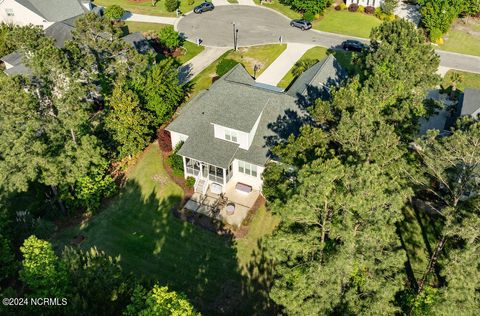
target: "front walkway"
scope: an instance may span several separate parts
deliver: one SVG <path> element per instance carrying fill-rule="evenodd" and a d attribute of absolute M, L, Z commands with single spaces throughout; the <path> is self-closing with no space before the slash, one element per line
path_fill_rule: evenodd
<path fill-rule="evenodd" d="M 421 16 L 418 9 L 417 5 L 408 4 L 401 1 L 400 1 L 396 9 L 395 10 L 395 15 L 396 15 L 407 20 L 412 22 L 416 25 L 418 26 L 420 22 Z"/>
<path fill-rule="evenodd" d="M 167 24 L 174 25 L 178 19 L 179 18 L 168 17 L 164 17 L 147 15 L 137 14 L 129 12 L 126 12 L 122 18 L 122 20 L 140 22 L 156 23 L 163 24 Z"/>
<path fill-rule="evenodd" d="M 183 65 L 179 69 L 179 79 L 180 83 L 184 83 L 189 81 L 192 79 L 227 51 L 229 50 L 229 48 L 205 47 L 205 49 L 199 54 Z"/>
<path fill-rule="evenodd" d="M 304 54 L 308 50 L 315 46 L 310 44 L 301 44 L 291 43 L 293 44 L 288 44 L 286 50 L 255 80 L 258 82 L 276 86 L 282 79 L 290 70 L 294 65 Z"/>
<path fill-rule="evenodd" d="M 213 2 L 214 6 L 229 5 L 231 4 L 226 0 L 212 0 L 212 4 Z"/>
<path fill-rule="evenodd" d="M 252 0 L 238 0 L 238 4 L 241 5 L 247 5 L 256 6 L 255 2 Z"/>

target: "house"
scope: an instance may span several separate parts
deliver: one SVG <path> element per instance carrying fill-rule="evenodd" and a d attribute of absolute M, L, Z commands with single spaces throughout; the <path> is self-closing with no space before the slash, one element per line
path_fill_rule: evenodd
<path fill-rule="evenodd" d="M 367 6 L 379 7 L 383 4 L 384 0 L 345 0 L 345 4 L 348 6 L 352 4 L 354 4 L 361 5 L 366 7 Z"/>
<path fill-rule="evenodd" d="M 442 135 L 446 133 L 448 134 L 452 127 L 454 127 L 457 119 L 462 116 L 470 116 L 475 119 L 480 119 L 480 90 L 474 89 L 466 88 L 463 94 L 462 94 L 457 102 L 450 100 L 446 94 L 440 94 L 439 90 L 434 90 L 429 93 L 428 97 L 441 102 L 443 104 L 443 108 L 436 110 L 434 114 L 427 119 L 420 119 L 420 135 L 426 134 L 428 130 L 436 129 L 443 133 Z"/>
<path fill-rule="evenodd" d="M 17 25 L 26 25 L 30 24 L 42 26 L 45 29 L 57 22 L 63 21 L 84 14 L 84 12 L 90 10 L 92 6 L 89 0 L 8 0 L 0 1 L 0 22 L 16 24 Z"/>
<path fill-rule="evenodd" d="M 310 122 L 310 118 L 305 109 L 306 104 L 303 100 L 307 98 L 310 91 L 324 91 L 327 86 L 342 80 L 344 73 L 335 58 L 331 55 L 303 73 L 286 92 L 274 87 L 257 83 L 240 63 L 218 80 L 207 90 L 202 91 L 186 105 L 165 129 L 170 132 L 172 147 L 181 146 L 177 153 L 183 158 L 185 177 L 195 177 L 195 191 L 205 194 L 209 188 L 218 193 L 225 193 L 229 187 L 246 193 L 256 190 L 260 191 L 262 186 L 262 174 L 267 163 L 276 159 L 271 150 L 273 146 L 286 139 L 292 134 L 296 134 L 303 124 Z"/>
<path fill-rule="evenodd" d="M 470 116 L 475 119 L 480 119 L 480 89 L 474 89 L 466 88 L 462 96 L 459 101 L 460 106 L 457 113 L 460 116 Z"/>

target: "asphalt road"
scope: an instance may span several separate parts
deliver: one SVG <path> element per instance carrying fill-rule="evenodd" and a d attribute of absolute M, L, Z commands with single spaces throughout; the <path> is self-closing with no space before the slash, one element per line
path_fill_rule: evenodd
<path fill-rule="evenodd" d="M 177 24 L 177 28 L 188 40 L 195 42 L 199 39 L 203 40 L 201 45 L 219 47 L 233 47 L 233 23 L 238 31 L 238 47 L 275 43 L 292 43 L 311 44 L 329 48 L 339 47 L 342 42 L 349 38 L 359 39 L 354 37 L 317 31 L 316 30 L 302 31 L 289 25 L 290 20 L 275 11 L 260 7 L 232 5 L 230 6 L 218 6 L 212 11 L 201 14 L 190 14 L 182 18 Z M 441 66 L 467 71 L 480 73 L 480 57 L 459 54 L 442 51 L 437 51 L 441 58 Z"/>

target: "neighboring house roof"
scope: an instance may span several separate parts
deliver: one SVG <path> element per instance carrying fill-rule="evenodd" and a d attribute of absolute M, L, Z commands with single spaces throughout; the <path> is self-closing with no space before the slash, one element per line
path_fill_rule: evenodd
<path fill-rule="evenodd" d="M 45 29 L 45 35 L 54 39 L 55 41 L 55 45 L 60 48 L 64 47 L 66 41 L 72 39 L 72 31 L 75 25 L 75 20 L 80 16 L 76 16 L 69 19 L 63 21 L 57 22 Z"/>
<path fill-rule="evenodd" d="M 348 76 L 333 55 L 328 55 L 326 58 L 320 61 L 310 68 L 305 71 L 299 76 L 288 90 L 287 94 L 296 97 L 300 96 L 316 98 L 321 96 L 322 93 L 332 84 L 336 85 Z"/>
<path fill-rule="evenodd" d="M 134 32 L 127 35 L 121 38 L 125 41 L 125 42 L 129 44 L 139 52 L 139 53 L 144 54 L 150 51 L 154 51 L 148 40 L 144 37 L 142 33 L 138 32 Z"/>
<path fill-rule="evenodd" d="M 8 68 L 3 71 L 8 75 L 15 75 L 19 74 L 26 75 L 30 75 L 31 73 L 30 69 L 27 68 L 22 62 L 22 58 L 21 54 L 16 51 L 3 57 L 1 59 L 3 62 L 9 64 L 11 67 Z"/>
<path fill-rule="evenodd" d="M 234 158 L 262 166 L 273 157 L 271 151 L 272 147 L 299 131 L 300 126 L 310 122 L 310 117 L 296 97 L 284 92 L 258 85 L 240 63 L 224 76 L 218 80 L 207 90 L 203 91 L 189 102 L 179 113 L 176 119 L 167 126 L 167 130 L 187 135 L 187 139 L 177 154 L 227 169 Z M 214 130 L 212 123 L 249 133 L 260 116 L 259 124 L 249 150 L 241 149 L 238 144 L 214 137 Z M 326 68 L 318 67 L 317 71 L 321 72 Z M 319 74 L 315 75 L 319 78 L 324 75 Z"/>
<path fill-rule="evenodd" d="M 15 0 L 16 2 L 50 22 L 54 22 L 61 21 L 83 14 L 85 11 L 85 9 L 78 0 Z"/>
<path fill-rule="evenodd" d="M 461 110 L 460 115 L 468 115 L 472 116 L 476 118 L 480 113 L 480 90 L 467 88 L 464 92 L 463 97 Z"/>

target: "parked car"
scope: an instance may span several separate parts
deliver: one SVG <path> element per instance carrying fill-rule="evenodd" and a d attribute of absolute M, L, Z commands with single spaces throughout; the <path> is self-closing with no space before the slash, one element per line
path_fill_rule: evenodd
<path fill-rule="evenodd" d="M 203 2 L 203 3 L 195 7 L 193 11 L 195 12 L 193 13 L 199 14 L 204 12 L 211 11 L 215 8 L 214 7 L 213 3 L 209 2 Z"/>
<path fill-rule="evenodd" d="M 347 51 L 352 51 L 359 52 L 363 51 L 366 47 L 367 46 L 363 43 L 359 41 L 353 40 L 347 40 L 342 43 L 342 48 Z"/>
<path fill-rule="evenodd" d="M 290 26 L 299 28 L 304 31 L 312 28 L 312 24 L 309 22 L 305 20 L 293 20 L 290 22 Z"/>

